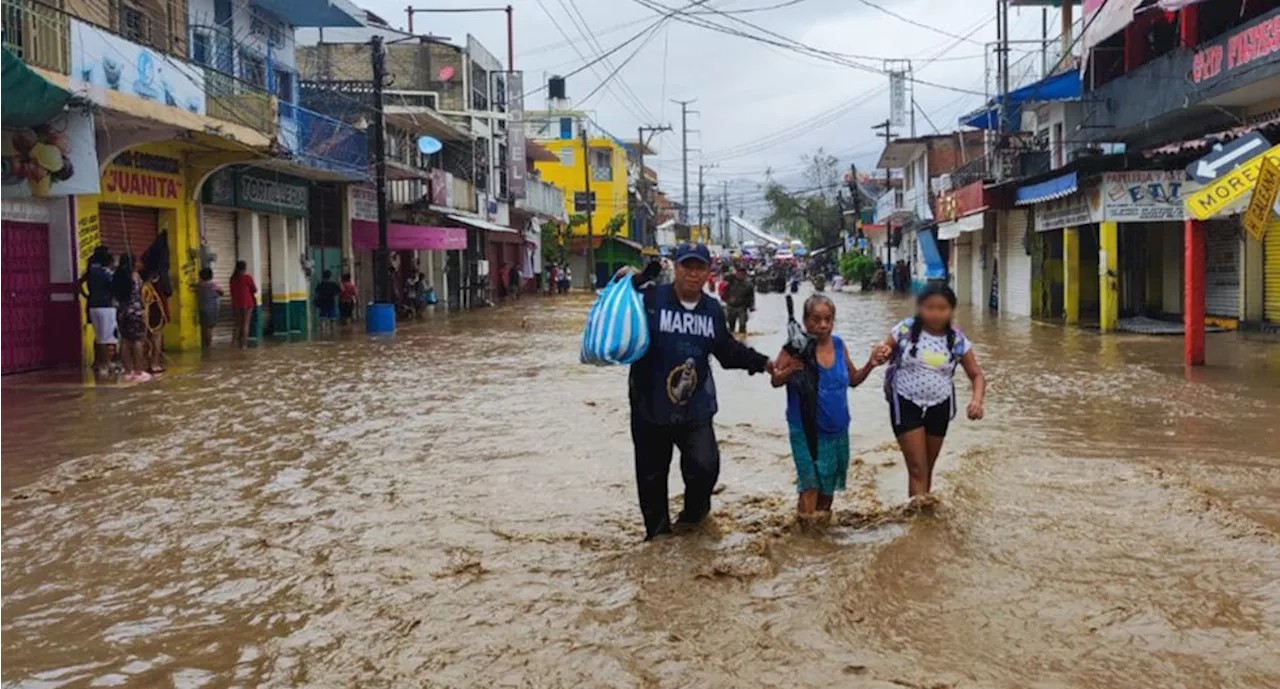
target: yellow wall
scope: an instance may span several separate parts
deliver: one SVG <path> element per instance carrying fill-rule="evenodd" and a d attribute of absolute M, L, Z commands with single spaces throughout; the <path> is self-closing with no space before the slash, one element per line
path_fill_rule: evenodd
<path fill-rule="evenodd" d="M 105 203 L 159 209 L 159 229 L 168 233 L 171 260 L 170 270 L 174 293 L 169 302 L 172 320 L 163 333 L 165 348 L 180 350 L 198 348 L 199 344 L 195 295 L 191 287 L 197 280 L 198 265 L 188 250 L 199 246 L 196 206 L 185 175 L 147 174 L 173 183 L 177 189 L 176 198 L 165 193 L 152 196 L 129 193 L 115 188 L 113 173 L 121 171 L 116 165 L 107 165 L 102 180 L 102 194 L 75 196 L 75 205 L 80 271 L 86 270 L 89 257 L 100 242 L 99 221 L 99 205 Z M 139 146 L 130 150 L 185 160 L 187 150 L 185 144 L 165 143 Z M 92 360 L 93 344 L 92 329 L 86 320 L 81 324 L 86 364 Z"/>
<path fill-rule="evenodd" d="M 626 217 L 628 205 L 627 162 L 626 150 L 611 139 L 605 138 L 593 138 L 588 141 L 592 149 L 609 149 L 612 154 L 612 180 L 605 182 L 592 179 L 591 188 L 598 200 L 592 219 L 595 234 L 602 232 L 612 218 L 620 213 Z M 566 212 L 574 215 L 573 192 L 585 191 L 584 172 L 584 156 L 580 139 L 553 139 L 538 142 L 562 159 L 568 156 L 562 151 L 572 149 L 573 166 L 564 166 L 559 161 L 551 162 L 537 161 L 535 165 L 543 181 L 561 188 L 565 191 Z M 587 231 L 586 225 L 577 225 L 572 230 L 575 235 L 585 235 Z M 627 226 L 625 222 L 621 234 L 627 236 Z"/>

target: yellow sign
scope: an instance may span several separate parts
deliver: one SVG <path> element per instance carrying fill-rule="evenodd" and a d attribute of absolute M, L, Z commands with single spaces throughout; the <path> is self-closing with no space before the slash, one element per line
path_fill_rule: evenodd
<path fill-rule="evenodd" d="M 1280 167 L 1274 159 L 1267 159 L 1262 164 L 1253 195 L 1246 211 L 1242 219 L 1242 224 L 1246 231 L 1257 241 L 1261 242 L 1265 234 L 1277 193 L 1280 189 Z"/>
<path fill-rule="evenodd" d="M 1186 202 L 1186 208 L 1189 214 L 1199 220 L 1206 220 L 1216 215 L 1231 204 L 1253 189 L 1258 180 L 1263 161 L 1268 160 L 1280 161 L 1280 144 L 1249 161 L 1240 167 L 1207 184 L 1190 195 Z"/>

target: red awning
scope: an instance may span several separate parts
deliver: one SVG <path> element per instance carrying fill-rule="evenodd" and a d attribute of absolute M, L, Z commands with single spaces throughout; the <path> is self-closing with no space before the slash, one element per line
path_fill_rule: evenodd
<path fill-rule="evenodd" d="M 394 250 L 461 250 L 466 248 L 467 244 L 466 230 L 460 228 L 410 225 L 391 222 L 388 226 L 388 248 Z M 379 245 L 379 237 L 378 226 L 376 222 L 352 219 L 352 248 L 359 250 L 370 250 L 377 249 Z"/>

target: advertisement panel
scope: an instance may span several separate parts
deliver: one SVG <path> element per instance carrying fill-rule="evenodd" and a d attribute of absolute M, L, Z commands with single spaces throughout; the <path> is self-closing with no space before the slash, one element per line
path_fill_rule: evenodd
<path fill-rule="evenodd" d="M 351 220 L 366 221 L 376 223 L 378 219 L 377 200 L 376 192 L 372 186 L 364 185 L 348 185 L 348 207 Z"/>
<path fill-rule="evenodd" d="M 523 72 L 510 72 L 507 79 L 508 95 L 507 101 L 508 109 L 508 162 L 509 166 L 508 177 L 508 190 L 511 198 L 526 198 L 526 159 L 523 102 Z"/>
<path fill-rule="evenodd" d="M 32 128 L 22 127 L 2 130 L 3 155 L 0 177 L 0 194 L 5 198 L 52 197 L 99 193 L 98 163 L 92 113 L 77 109 L 63 114 L 42 125 Z"/>
<path fill-rule="evenodd" d="M 899 71 L 890 71 L 889 75 L 890 81 L 890 121 L 892 126 L 899 127 L 905 126 L 907 122 L 906 115 L 906 73 Z"/>
<path fill-rule="evenodd" d="M 1194 183 L 1187 181 L 1184 170 L 1170 171 L 1138 171 L 1105 173 L 1102 181 L 1103 215 L 1105 220 L 1128 223 L 1183 221 L 1186 216 L 1186 198 L 1193 191 Z"/>
<path fill-rule="evenodd" d="M 204 76 L 200 68 L 177 60 L 76 19 L 70 19 L 72 79 L 73 85 L 78 81 L 100 88 L 113 90 L 202 115 L 206 114 L 206 102 Z"/>
<path fill-rule="evenodd" d="M 175 157 L 138 151 L 127 151 L 116 157 L 112 164 L 107 166 L 102 177 L 101 202 L 144 207 L 178 207 L 184 203 L 183 180 L 181 173 L 181 160 Z"/>

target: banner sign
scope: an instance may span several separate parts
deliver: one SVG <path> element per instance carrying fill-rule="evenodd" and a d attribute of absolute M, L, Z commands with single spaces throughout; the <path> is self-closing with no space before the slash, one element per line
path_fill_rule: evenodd
<path fill-rule="evenodd" d="M 1242 219 L 1242 224 L 1246 231 L 1256 240 L 1261 242 L 1266 234 L 1268 224 L 1272 215 L 1272 207 L 1280 187 L 1280 167 L 1275 160 L 1268 159 L 1262 164 L 1252 198 Z"/>
<path fill-rule="evenodd" d="M 1274 12 L 1269 16 L 1217 39 L 1196 51 L 1192 60 L 1191 80 L 1198 85 L 1214 81 L 1249 67 L 1261 64 L 1280 51 L 1280 12 Z"/>
<path fill-rule="evenodd" d="M 365 185 L 348 185 L 348 210 L 350 218 L 354 220 L 377 222 L 378 218 L 377 198 L 375 189 L 371 186 Z"/>
<path fill-rule="evenodd" d="M 78 81 L 94 87 L 113 90 L 202 115 L 206 114 L 204 74 L 201 68 L 172 58 L 73 18 L 70 22 L 71 76 L 73 91 Z"/>
<path fill-rule="evenodd" d="M 889 75 L 890 81 L 890 123 L 896 127 L 906 126 L 906 73 L 899 71 L 890 71 Z"/>
<path fill-rule="evenodd" d="M 86 110 L 76 109 L 62 114 L 39 127 L 4 129 L 1 135 L 3 150 L 0 195 L 5 198 L 58 197 L 82 194 L 96 194 L 101 190 L 92 114 Z"/>
<path fill-rule="evenodd" d="M 1101 193 L 1104 205 L 1103 220 L 1128 223 L 1182 221 L 1186 218 L 1185 196 L 1193 189 L 1193 183 L 1187 181 L 1185 171 L 1137 171 L 1104 173 Z"/>
<path fill-rule="evenodd" d="M 273 178 L 242 172 L 237 175 L 236 192 L 237 205 L 244 208 L 285 215 L 306 216 L 309 212 L 309 189 L 305 183 L 297 183 L 281 178 Z"/>
<path fill-rule="evenodd" d="M 1094 188 L 1034 205 L 1036 231 L 1046 231 L 1090 224 L 1100 221 L 1098 189 Z"/>
<path fill-rule="evenodd" d="M 526 159 L 523 102 L 523 73 L 514 71 L 509 73 L 507 82 L 508 94 L 507 104 L 508 110 L 508 125 L 507 129 L 508 143 L 508 190 L 510 198 L 526 198 Z"/>
<path fill-rule="evenodd" d="M 1187 211 L 1198 220 L 1206 220 L 1218 214 L 1252 190 L 1257 181 L 1263 161 L 1269 159 L 1280 161 L 1280 146 L 1275 146 L 1264 153 L 1192 193 L 1188 194 L 1186 201 Z"/>
<path fill-rule="evenodd" d="M 182 162 L 177 158 L 138 151 L 126 151 L 115 158 L 112 164 L 107 166 L 102 178 L 101 192 L 105 202 L 152 207 L 157 205 L 174 206 L 181 204 L 183 193 Z"/>

